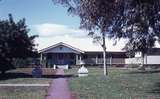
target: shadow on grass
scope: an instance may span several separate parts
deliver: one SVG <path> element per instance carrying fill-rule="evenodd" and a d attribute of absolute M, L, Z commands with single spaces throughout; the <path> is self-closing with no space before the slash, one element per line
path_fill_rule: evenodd
<path fill-rule="evenodd" d="M 11 73 L 6 73 L 5 75 L 1 75 L 0 73 L 0 80 L 5 80 L 19 78 L 31 78 L 32 76 L 32 75 L 25 73 L 13 73 L 9 72 Z"/>
<path fill-rule="evenodd" d="M 77 76 L 72 74 L 69 74 L 65 75 L 43 75 L 42 78 L 50 78 L 54 79 L 61 78 L 70 78 L 77 77 Z"/>
<path fill-rule="evenodd" d="M 154 85 L 147 93 L 154 94 L 160 96 L 160 82 L 156 83 Z"/>
<path fill-rule="evenodd" d="M 34 77 L 30 74 L 26 73 L 18 73 L 12 72 L 14 73 L 11 72 L 9 73 L 4 74 L 6 75 L 1 75 L 0 73 L 0 80 L 6 80 L 20 78 L 32 78 Z M 77 77 L 74 75 L 42 75 L 41 79 L 42 78 L 49 78 L 53 79 L 62 78 L 66 78 Z"/>

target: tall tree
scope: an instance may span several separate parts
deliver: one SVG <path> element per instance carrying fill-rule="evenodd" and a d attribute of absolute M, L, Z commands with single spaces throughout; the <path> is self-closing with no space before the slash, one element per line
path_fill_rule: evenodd
<path fill-rule="evenodd" d="M 149 48 L 154 46 L 155 39 L 159 41 L 160 33 L 160 0 L 53 0 L 54 2 L 59 3 L 67 7 L 68 7 L 68 12 L 72 13 L 79 16 L 81 20 L 80 27 L 88 30 L 93 33 L 97 32 L 101 34 L 102 40 L 103 41 L 102 46 L 105 54 L 106 45 L 105 44 L 105 38 L 106 36 L 111 38 L 115 40 L 116 41 L 122 38 L 127 38 L 129 42 L 126 46 L 130 45 L 139 38 L 139 39 L 147 44 L 147 47 L 142 48 L 140 47 L 135 48 L 135 46 L 133 48 L 140 51 L 143 49 Z M 142 45 L 142 47 L 143 47 L 143 44 L 141 44 L 137 43 L 136 45 Z M 152 44 L 147 42 L 151 42 L 149 41 L 153 42 Z M 104 68 L 106 67 L 104 61 Z M 148 39 L 145 42 L 144 39 Z"/>
<path fill-rule="evenodd" d="M 135 36 L 134 38 L 129 39 L 129 40 L 124 49 L 128 52 L 129 55 L 133 55 L 131 54 L 134 53 L 141 52 L 141 64 L 139 69 L 144 70 L 145 70 L 144 64 L 145 56 L 147 56 L 148 50 L 153 47 L 155 46 L 156 39 L 152 36 L 154 35 L 146 35 L 149 37 L 145 37 L 141 35 L 137 35 L 139 36 Z"/>
<path fill-rule="evenodd" d="M 124 37 L 129 39 L 127 45 L 126 43 L 125 49 L 129 52 L 141 52 L 142 54 L 142 62 L 141 69 L 145 69 L 144 66 L 144 58 L 146 55 L 149 49 L 155 46 L 156 41 L 159 41 L 160 35 L 160 0 L 127 0 L 127 2 L 124 2 L 125 8 L 125 14 L 123 14 L 123 21 L 120 22 L 122 22 L 121 27 L 119 25 L 115 25 L 115 27 L 117 27 L 112 29 L 121 28 L 119 33 L 121 33 L 121 35 L 117 35 L 118 38 Z M 114 36 L 116 36 L 115 34 Z"/>
<path fill-rule="evenodd" d="M 30 57 L 36 53 L 36 49 L 33 47 L 35 46 L 34 41 L 35 37 L 37 37 L 37 35 L 29 36 L 28 34 L 29 30 L 26 25 L 25 23 L 25 19 L 22 19 L 17 22 L 14 21 L 13 18 L 11 14 L 9 14 L 9 19 L 7 20 L 0 20 L 0 54 L 0 71 L 4 74 L 7 70 L 15 68 L 13 64 L 13 60 L 17 58 L 21 58 L 26 59 L 24 58 Z"/>
<path fill-rule="evenodd" d="M 68 12 L 79 16 L 81 21 L 80 26 L 80 28 L 83 28 L 87 29 L 90 33 L 100 33 L 100 36 L 102 41 L 101 45 L 103 49 L 104 67 L 104 75 L 106 75 L 108 74 L 107 70 L 106 61 L 106 44 L 105 39 L 107 35 L 110 30 L 111 29 L 109 29 L 112 23 L 112 21 L 117 13 L 117 10 L 116 10 L 119 5 L 117 2 L 117 0 L 53 0 L 54 2 L 59 3 L 67 7 L 68 7 Z M 97 36 L 96 38 L 98 38 Z"/>
<path fill-rule="evenodd" d="M 89 32 L 88 37 L 89 35 L 92 39 L 93 37 L 93 43 L 98 43 L 103 49 L 103 65 L 104 71 L 104 75 L 107 75 L 108 74 L 106 62 L 106 50 L 105 37 L 105 33 L 104 33 L 100 35 L 96 34 L 98 33 L 93 32 Z"/>

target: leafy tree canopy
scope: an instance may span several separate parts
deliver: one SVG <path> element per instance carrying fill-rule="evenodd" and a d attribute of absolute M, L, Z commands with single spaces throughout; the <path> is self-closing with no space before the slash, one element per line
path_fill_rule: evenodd
<path fill-rule="evenodd" d="M 145 54 L 149 51 L 147 50 L 155 46 L 156 41 L 159 41 L 160 35 L 160 0 L 131 0 L 125 4 L 126 8 L 124 16 L 123 23 L 121 27 L 122 28 L 119 37 L 125 37 L 129 38 L 129 40 L 125 47 L 125 48 L 129 53 L 132 52 L 142 52 L 142 56 L 144 59 L 144 54 Z M 119 28 L 118 24 L 117 26 L 114 26 Z"/>
<path fill-rule="evenodd" d="M 68 8 L 68 12 L 79 16 L 81 20 L 81 24 L 80 24 L 82 28 L 86 28 L 87 30 L 91 30 L 100 29 L 101 32 L 105 32 L 108 33 L 109 37 L 116 38 L 123 38 L 121 37 L 127 38 L 131 38 L 136 35 L 148 35 L 149 31 L 151 34 L 159 37 L 160 27 L 160 0 L 52 0 L 56 3 L 59 3 L 63 5 Z"/>
<path fill-rule="evenodd" d="M 67 7 L 68 7 L 68 12 L 79 16 L 81 20 L 81 24 L 80 25 L 81 27 L 91 31 L 100 29 L 100 33 L 106 32 L 105 33 L 111 38 L 117 39 L 124 38 L 128 38 L 130 43 L 131 41 L 132 43 L 132 44 L 127 44 L 127 46 L 132 45 L 134 43 L 133 42 L 138 46 L 134 47 L 136 46 L 132 47 L 137 50 L 139 49 L 142 50 L 146 48 L 147 47 L 153 47 L 155 40 L 159 40 L 160 34 L 160 0 L 52 0 L 56 3 L 59 3 Z M 142 43 L 138 45 L 136 43 L 136 42 L 140 41 Z M 145 42 L 145 44 L 144 48 L 143 48 L 139 46 L 144 44 Z"/>
<path fill-rule="evenodd" d="M 28 34 L 29 30 L 26 25 L 25 23 L 25 19 L 22 19 L 17 22 L 14 21 L 12 16 L 13 15 L 9 14 L 9 19 L 5 20 L 0 20 L 0 54 L 0 71 L 4 72 L 3 73 L 7 70 L 14 68 L 13 64 L 13 60 L 17 58 L 21 58 L 26 59 L 24 58 L 35 56 L 36 54 L 36 49 L 33 47 L 35 46 L 34 41 L 35 37 L 37 37 L 37 35 L 29 36 Z"/>
<path fill-rule="evenodd" d="M 73 14 L 79 16 L 81 20 L 80 27 L 88 30 L 92 33 L 89 34 L 93 34 L 96 31 L 100 31 L 98 32 L 103 34 L 102 35 L 103 42 L 102 46 L 105 50 L 105 43 L 104 36 L 108 36 L 108 37 L 113 39 L 116 41 L 122 38 L 124 38 L 128 39 L 128 41 L 125 47 L 125 49 L 131 53 L 133 55 L 134 52 L 141 51 L 143 54 L 147 52 L 148 49 L 154 47 L 156 41 L 160 41 L 160 0 L 52 0 L 56 3 L 59 3 L 63 5 L 68 8 L 68 12 Z M 95 40 L 101 40 L 98 35 L 98 37 L 94 37 Z"/>
<path fill-rule="evenodd" d="M 59 3 L 67 7 L 68 7 L 68 12 L 79 16 L 81 21 L 80 26 L 82 28 L 84 28 L 88 30 L 100 30 L 100 33 L 108 31 L 108 28 L 112 22 L 113 18 L 116 13 L 116 10 L 114 10 L 118 7 L 118 3 L 117 5 L 116 0 L 52 0 L 56 3 Z"/>

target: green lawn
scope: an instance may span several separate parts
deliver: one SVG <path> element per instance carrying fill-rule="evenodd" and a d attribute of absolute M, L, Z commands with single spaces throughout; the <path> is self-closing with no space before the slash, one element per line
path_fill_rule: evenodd
<path fill-rule="evenodd" d="M 119 69 L 109 69 L 109 76 L 105 77 L 104 75 L 103 77 L 103 69 L 97 68 L 89 68 L 89 76 L 87 77 L 74 77 L 69 79 L 69 85 L 71 90 L 74 97 L 74 99 L 160 99 L 160 71 L 148 71 L 141 73 L 143 72 L 135 70 Z M 67 74 L 76 74 L 77 69 L 72 69 L 68 71 L 67 72 L 66 70 Z"/>
<path fill-rule="evenodd" d="M 44 98 L 47 94 L 48 87 L 0 87 L 0 99 L 44 99 Z"/>
<path fill-rule="evenodd" d="M 53 80 L 55 71 L 54 71 L 51 69 L 43 69 L 43 74 L 42 78 L 33 78 L 31 74 L 32 70 L 32 68 L 19 68 L 21 69 L 12 70 L 7 72 L 5 76 L 0 75 L 0 84 L 48 84 Z M 0 99 L 45 99 L 43 98 L 47 95 L 48 87 L 33 86 L 33 87 L 2 87 L 1 85 L 0 90 Z"/>

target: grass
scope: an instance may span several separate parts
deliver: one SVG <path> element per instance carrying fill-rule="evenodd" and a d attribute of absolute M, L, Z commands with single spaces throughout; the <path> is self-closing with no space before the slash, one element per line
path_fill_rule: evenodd
<path fill-rule="evenodd" d="M 74 97 L 74 99 L 160 99 L 160 71 L 157 70 L 141 72 L 142 71 L 123 69 L 109 69 L 109 74 L 107 77 L 103 76 L 103 69 L 99 68 L 88 68 L 89 70 L 89 76 L 87 77 L 78 77 L 70 78 L 69 81 L 69 85 L 72 93 Z M 77 69 L 75 68 L 65 72 L 67 72 L 67 74 L 76 74 Z"/>
<path fill-rule="evenodd" d="M 54 78 L 54 74 L 56 72 L 51 69 L 41 69 L 43 70 L 43 74 L 41 78 L 33 78 L 31 74 L 32 70 L 32 68 L 19 68 L 19 69 L 8 71 L 5 76 L 0 75 L 0 84 L 49 84 L 52 80 Z M 30 87 L 4 87 L 0 86 L 0 99 L 44 99 L 45 95 L 47 95 L 48 87 L 42 87 L 38 86 Z"/>
<path fill-rule="evenodd" d="M 0 87 L 0 99 L 44 99 L 45 95 L 47 94 L 48 87 Z"/>

